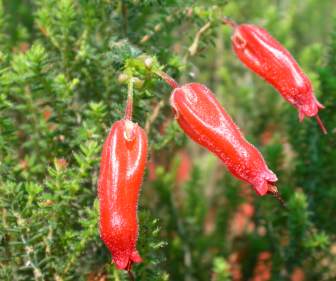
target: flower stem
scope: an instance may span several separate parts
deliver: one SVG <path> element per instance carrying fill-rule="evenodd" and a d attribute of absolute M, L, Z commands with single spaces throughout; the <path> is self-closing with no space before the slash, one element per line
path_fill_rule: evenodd
<path fill-rule="evenodd" d="M 223 23 L 224 24 L 229 26 L 234 29 L 239 25 L 234 21 L 231 19 L 227 17 L 224 17 L 222 21 Z"/>
<path fill-rule="evenodd" d="M 162 71 L 158 70 L 159 71 L 154 72 L 163 79 L 168 84 L 174 89 L 178 87 L 179 87 L 178 83 L 171 77 L 166 73 Z"/>
<path fill-rule="evenodd" d="M 133 106 L 133 78 L 130 78 L 129 80 L 128 87 L 128 91 L 127 102 L 125 111 L 125 115 L 124 118 L 131 121 L 132 120 Z"/>

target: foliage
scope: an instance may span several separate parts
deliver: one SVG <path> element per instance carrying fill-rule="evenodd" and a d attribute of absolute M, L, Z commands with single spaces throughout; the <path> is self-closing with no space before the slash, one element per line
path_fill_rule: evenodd
<path fill-rule="evenodd" d="M 140 230 L 138 249 L 145 262 L 132 267 L 136 280 L 226 280 L 334 280 L 336 276 L 336 227 L 332 222 L 335 211 L 336 189 L 335 125 L 336 121 L 336 20 L 332 0 L 288 1 L 244 0 L 240 1 L 120 0 L 52 0 L 0 1 L 0 212 L 2 220 L 0 227 L 0 280 L 128 280 L 127 273 L 115 270 L 110 254 L 98 236 L 98 204 L 96 190 L 101 148 L 111 124 L 123 116 L 127 89 L 121 75 L 138 79 L 134 95 L 134 119 L 149 133 L 150 147 L 149 163 L 139 203 Z M 169 106 L 169 89 L 153 72 L 163 68 L 181 83 L 194 80 L 209 85 L 249 140 L 259 148 L 279 178 L 279 189 L 288 204 L 284 210 L 272 197 L 256 197 L 249 187 L 232 178 L 215 157 L 188 140 L 177 126 Z M 231 29 L 220 23 L 225 15 L 239 22 L 249 22 L 262 25 L 292 52 L 312 80 L 318 98 L 326 107 L 320 114 L 330 133 L 324 137 L 313 119 L 299 123 L 296 111 L 284 102 L 272 88 L 245 68 L 235 57 L 230 46 Z M 197 32 L 209 22 L 210 26 L 199 38 Z M 153 61 L 150 66 L 144 63 L 149 56 Z"/>

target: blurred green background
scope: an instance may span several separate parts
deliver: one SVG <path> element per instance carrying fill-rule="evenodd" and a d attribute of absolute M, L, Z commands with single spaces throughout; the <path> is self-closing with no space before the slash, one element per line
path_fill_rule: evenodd
<path fill-rule="evenodd" d="M 99 238 L 96 190 L 101 148 L 111 124 L 123 116 L 127 87 L 118 80 L 119 73 L 130 71 L 144 83 L 135 90 L 134 120 L 148 130 L 150 145 L 148 164 L 139 202 L 140 235 L 137 247 L 145 262 L 132 267 L 136 280 L 277 281 L 336 280 L 336 137 L 336 0 L 243 0 L 235 1 L 143 0 L 0 0 L 0 211 L 2 222 L 0 226 L 0 280 L 128 280 L 127 273 L 115 270 L 110 254 Z M 258 197 L 251 188 L 231 176 L 217 158 L 185 137 L 175 121 L 169 105 L 170 88 L 149 70 L 143 70 L 139 56 L 144 54 L 155 57 L 161 66 L 180 83 L 195 81 L 206 84 L 212 90 L 250 142 L 260 149 L 270 168 L 279 176 L 278 187 L 289 208 L 284 210 L 272 196 Z M 312 81 L 316 96 L 327 107 L 319 113 L 329 132 L 323 136 L 313 118 L 299 123 L 296 110 L 285 102 L 273 88 L 243 66 L 233 53 L 230 42 L 231 30 L 219 22 L 225 15 L 240 23 L 252 23 L 263 27 L 288 48 Z M 208 21 L 212 26 L 197 40 L 197 33 Z M 197 52 L 190 52 L 190 48 L 196 46 Z"/>

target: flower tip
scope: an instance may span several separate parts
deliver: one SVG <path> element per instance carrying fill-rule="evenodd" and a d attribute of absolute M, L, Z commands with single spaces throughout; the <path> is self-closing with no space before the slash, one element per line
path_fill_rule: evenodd
<path fill-rule="evenodd" d="M 327 134 L 328 133 L 327 130 L 324 125 L 318 114 L 317 115 L 316 113 L 315 118 L 320 128 L 323 133 L 323 134 Z"/>

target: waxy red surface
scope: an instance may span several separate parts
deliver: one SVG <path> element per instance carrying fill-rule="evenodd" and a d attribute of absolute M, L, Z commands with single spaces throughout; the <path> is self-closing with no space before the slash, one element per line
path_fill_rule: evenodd
<path fill-rule="evenodd" d="M 100 236 L 112 254 L 113 260 L 118 269 L 123 269 L 130 270 L 132 263 L 141 262 L 141 258 L 136 249 L 136 245 L 138 234 L 137 211 L 137 205 L 140 187 L 142 183 L 143 176 L 147 158 L 147 137 L 145 131 L 135 123 L 129 120 L 124 119 L 114 123 L 104 144 L 102 153 L 98 186 L 98 194 L 100 206 Z"/>
<path fill-rule="evenodd" d="M 195 83 L 187 84 L 179 87 L 175 84 L 169 83 L 175 88 L 170 98 L 170 102 L 175 112 L 177 121 L 186 134 L 192 139 L 218 156 L 223 162 L 231 173 L 238 178 L 252 185 L 255 191 L 260 195 L 265 195 L 269 190 L 269 186 L 273 186 L 277 179 L 276 175 L 268 168 L 260 152 L 251 144 L 246 140 L 238 128 L 216 99 L 210 90 L 201 84 Z"/>
<path fill-rule="evenodd" d="M 259 75 L 268 82 L 291 104 L 298 110 L 300 122 L 306 117 L 316 117 L 322 131 L 326 133 L 325 129 L 317 114 L 320 108 L 324 107 L 317 99 L 314 94 L 311 81 L 303 72 L 291 54 L 275 39 L 265 30 L 257 26 L 249 24 L 244 24 L 238 25 L 228 22 L 234 29 L 232 40 L 233 49 L 240 60 L 251 70 Z"/>

